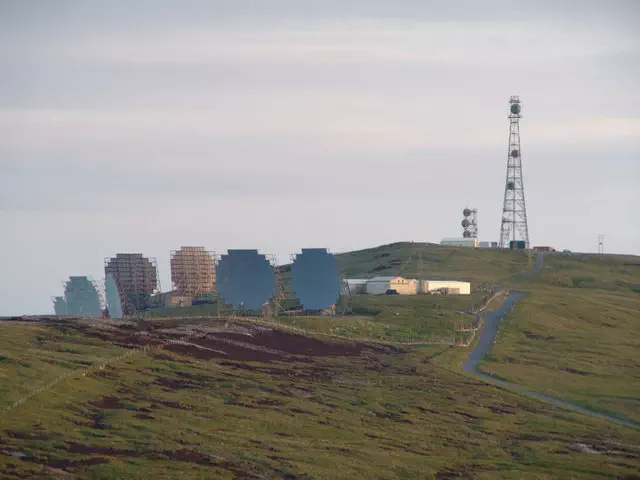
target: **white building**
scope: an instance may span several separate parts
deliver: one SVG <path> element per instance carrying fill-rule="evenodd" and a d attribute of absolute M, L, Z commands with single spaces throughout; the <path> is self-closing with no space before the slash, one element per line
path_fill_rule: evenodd
<path fill-rule="evenodd" d="M 449 294 L 469 295 L 471 292 L 471 286 L 470 282 L 458 281 L 430 280 L 422 280 L 420 289 L 421 293 L 445 292 Z"/>
<path fill-rule="evenodd" d="M 401 295 L 413 295 L 417 294 L 418 281 L 414 279 L 407 279 L 397 276 L 381 277 L 375 277 L 367 281 L 366 288 L 367 295 L 376 295 L 385 294 L 389 290 L 394 290 Z"/>
<path fill-rule="evenodd" d="M 443 238 L 440 243 L 441 245 L 452 246 L 466 247 L 477 248 L 479 245 L 479 241 L 475 238 Z"/>
<path fill-rule="evenodd" d="M 367 292 L 367 279 L 348 279 L 342 283 L 342 295 L 365 295 Z"/>

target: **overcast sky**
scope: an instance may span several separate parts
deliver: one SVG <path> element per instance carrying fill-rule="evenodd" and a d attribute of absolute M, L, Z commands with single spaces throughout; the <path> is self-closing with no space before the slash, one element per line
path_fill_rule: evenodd
<path fill-rule="evenodd" d="M 481 240 L 498 240 L 507 157 L 509 95 L 521 95 L 524 117 L 521 123 L 523 167 L 531 243 L 594 252 L 598 233 L 604 233 L 607 252 L 640 254 L 640 88 L 640 1 L 383 1 L 375 0 L 201 1 L 51 1 L 0 0 L 0 315 L 53 312 L 50 297 L 63 294 L 61 282 L 71 275 L 88 275 L 103 283 L 103 258 L 119 252 L 139 252 L 158 258 L 163 290 L 169 288 L 169 250 L 196 244 L 221 253 L 230 248 L 257 248 L 284 261 L 301 248 L 326 246 L 336 252 L 404 240 L 437 242 L 444 236 L 460 236 L 461 209 L 466 205 L 478 208 Z"/>

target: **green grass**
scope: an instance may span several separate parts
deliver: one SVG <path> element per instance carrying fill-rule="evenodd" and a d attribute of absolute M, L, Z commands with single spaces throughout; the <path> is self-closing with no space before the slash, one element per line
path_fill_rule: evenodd
<path fill-rule="evenodd" d="M 161 307 L 149 309 L 144 312 L 145 318 L 176 317 L 189 317 L 216 316 L 218 313 L 218 307 L 216 303 L 206 303 L 208 304 L 203 304 L 184 307 Z M 222 311 L 226 312 L 230 309 L 224 307 Z"/>
<path fill-rule="evenodd" d="M 640 468 L 640 437 L 636 430 L 564 410 L 479 381 L 460 372 L 459 366 L 472 350 L 435 345 L 380 351 L 366 349 L 356 356 L 308 356 L 261 362 L 198 359 L 165 350 L 133 356 L 93 374 L 72 376 L 0 417 L 0 468 L 3 478 L 57 478 L 61 469 L 81 478 L 488 478 L 633 478 Z M 507 282 L 513 287 L 529 292 L 504 323 L 489 362 L 482 365 L 499 376 L 550 395 L 638 420 L 639 322 L 640 301 L 637 257 L 556 256 L 548 256 L 543 272 L 535 278 Z M 1 326 L 0 331 L 0 408 L 10 404 L 26 393 L 67 371 L 79 371 L 86 364 L 119 353 L 122 349 L 88 331 L 28 325 Z M 305 329 L 362 338 L 402 339 L 444 337 L 468 306 L 480 303 L 485 293 L 479 292 L 469 297 L 391 296 L 353 298 L 354 317 L 296 317 L 279 319 Z M 421 250 L 423 278 L 470 280 L 474 287 L 509 277 L 533 265 L 532 258 L 520 252 L 500 252 L 404 243 L 340 255 L 338 260 L 351 277 L 396 274 L 418 278 Z M 156 318 L 144 324 L 151 328 L 175 327 L 180 321 Z M 211 327 L 223 328 L 212 319 Z M 207 324 L 191 319 L 183 322 Z"/>
<path fill-rule="evenodd" d="M 335 256 L 342 274 L 349 278 L 371 278 L 377 276 L 391 276 L 396 275 L 408 278 L 435 280 L 453 280 L 468 281 L 472 283 L 472 289 L 477 289 L 485 284 L 497 281 L 521 272 L 534 265 L 534 257 L 530 254 L 520 251 L 503 251 L 495 249 L 476 249 L 444 246 L 433 244 L 406 242 L 399 242 L 373 248 L 344 253 Z M 286 292 L 291 292 L 291 264 L 279 266 Z"/>
<path fill-rule="evenodd" d="M 28 325 L 9 325 L 0 326 L 0 335 L 2 339 L 0 354 L 0 411 L 22 397 L 36 386 L 43 385 L 49 381 L 68 372 L 82 369 L 101 359 L 119 354 L 126 351 L 109 343 L 75 333 L 71 330 L 65 332 Z"/>
<path fill-rule="evenodd" d="M 467 476 L 475 478 L 586 478 L 621 477 L 638 471 L 638 432 L 576 415 L 476 381 L 447 369 L 437 368 L 433 360 L 457 349 L 422 347 L 399 353 L 364 352 L 352 357 L 313 357 L 301 362 L 244 362 L 200 360 L 161 350 L 150 356 L 135 356 L 94 375 L 71 377 L 13 411 L 1 420 L 0 469 L 6 478 L 53 477 L 53 468 L 60 468 L 82 478 L 439 478 Z M 25 329 L 23 336 L 31 342 L 50 327 Z M 65 342 L 80 348 L 84 341 L 77 333 L 68 333 Z M 598 455 L 581 452 L 581 444 L 608 451 Z M 104 409 L 104 397 L 117 397 Z M 95 346 L 109 351 L 109 342 Z M 0 343 L 6 349 L 4 336 Z"/>
<path fill-rule="evenodd" d="M 470 281 L 475 292 L 470 296 L 400 296 L 384 295 L 378 296 L 356 295 L 351 297 L 350 304 L 354 317 L 335 318 L 321 317 L 281 317 L 278 322 L 307 330 L 311 332 L 332 333 L 355 338 L 373 338 L 392 341 L 453 341 L 453 329 L 463 324 L 469 327 L 471 320 L 470 316 L 461 314 L 479 306 L 487 299 L 487 294 L 481 291 L 482 287 L 503 278 L 515 275 L 533 266 L 533 257 L 522 252 L 448 247 L 433 244 L 402 242 L 337 255 L 336 258 L 342 272 L 349 278 L 400 275 L 410 278 L 459 280 Z M 286 291 L 291 291 L 291 264 L 280 267 Z"/>
<path fill-rule="evenodd" d="M 529 292 L 503 324 L 489 361 L 482 363 L 481 369 L 537 391 L 573 402 L 594 410 L 631 419 L 640 422 L 640 297 L 634 290 L 640 282 L 640 269 L 631 264 L 640 264 L 638 257 L 624 256 L 564 255 L 546 255 L 544 267 L 540 275 L 512 285 Z"/>
<path fill-rule="evenodd" d="M 477 249 L 443 246 L 432 244 L 403 242 L 385 245 L 369 249 L 341 254 L 336 257 L 340 268 L 349 278 L 398 275 L 408 278 L 420 278 L 432 280 L 458 280 L 471 282 L 474 289 L 481 284 L 492 282 L 517 274 L 533 265 L 532 257 L 523 252 L 511 251 L 502 251 L 495 249 Z"/>
<path fill-rule="evenodd" d="M 371 339 L 395 342 L 429 342 L 452 341 L 455 328 L 461 325 L 470 326 L 472 319 L 468 312 L 471 305 L 480 305 L 489 295 L 480 292 L 467 296 L 436 296 L 424 295 L 410 296 L 392 295 L 370 296 L 356 296 L 351 299 L 352 315 L 334 317 L 328 316 L 281 316 L 276 322 L 282 325 L 292 326 L 313 333 L 317 333 L 337 335 L 355 339 Z"/>

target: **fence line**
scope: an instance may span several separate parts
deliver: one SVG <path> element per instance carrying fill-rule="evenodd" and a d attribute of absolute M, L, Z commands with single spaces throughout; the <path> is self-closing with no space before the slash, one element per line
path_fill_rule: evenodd
<path fill-rule="evenodd" d="M 146 345 L 126 350 L 126 351 L 119 355 L 111 356 L 96 362 L 85 368 L 80 369 L 67 372 L 57 377 L 45 384 L 30 391 L 17 400 L 6 407 L 0 413 L 0 419 L 4 417 L 7 413 L 20 406 L 37 395 L 54 387 L 66 379 L 72 376 L 86 376 L 94 372 L 104 370 L 107 366 L 138 354 L 147 355 L 152 349 L 163 349 L 166 345 L 190 340 L 200 332 L 192 331 L 187 334 L 177 339 L 168 339 L 157 345 Z"/>
<path fill-rule="evenodd" d="M 486 301 L 482 307 L 471 313 L 476 316 L 477 324 L 472 330 L 472 336 L 464 343 L 458 343 L 441 339 L 435 340 L 387 340 L 379 338 L 360 336 L 351 336 L 315 331 L 297 327 L 258 317 L 243 317 L 231 316 L 224 317 L 225 320 L 250 322 L 306 334 L 317 335 L 345 340 L 408 346 L 436 345 L 468 347 L 473 341 L 478 330 L 482 323 L 483 314 L 491 301 L 500 295 L 509 293 L 506 289 L 500 289 Z M 184 342 L 203 333 L 193 330 L 178 339 L 168 339 L 157 345 L 150 345 L 129 349 L 120 355 L 108 357 L 97 362 L 86 368 L 67 372 L 29 392 L 0 411 L 0 418 L 37 395 L 52 388 L 66 379 L 74 375 L 85 376 L 95 371 L 101 371 L 107 366 L 137 354 L 147 355 L 152 349 L 163 349 L 166 345 Z M 210 320 L 218 317 L 202 316 L 189 317 L 189 320 Z M 170 321 L 184 321 L 184 317 L 165 317 L 161 320 Z"/>

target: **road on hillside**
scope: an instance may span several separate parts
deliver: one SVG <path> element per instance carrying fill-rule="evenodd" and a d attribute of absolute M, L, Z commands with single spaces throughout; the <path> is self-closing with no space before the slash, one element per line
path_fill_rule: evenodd
<path fill-rule="evenodd" d="M 524 295 L 520 292 L 513 292 L 496 312 L 488 312 L 486 320 L 476 346 L 463 366 L 464 371 L 492 384 L 499 385 L 552 404 L 584 414 L 638 429 L 640 425 L 632 421 L 595 412 L 574 404 L 542 394 L 513 383 L 496 378 L 491 375 L 478 370 L 478 366 L 485 356 L 490 350 L 496 338 L 499 326 L 507 315 Z M 511 279 L 525 278 L 539 273 L 543 265 L 543 253 L 537 253 L 536 264 L 532 269 L 512 277 Z"/>

